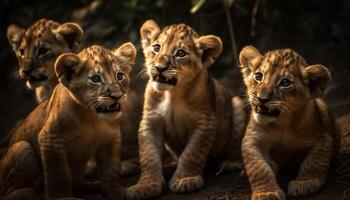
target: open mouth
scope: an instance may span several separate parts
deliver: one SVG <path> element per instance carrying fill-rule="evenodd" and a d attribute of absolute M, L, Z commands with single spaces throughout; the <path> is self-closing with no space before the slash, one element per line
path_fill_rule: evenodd
<path fill-rule="evenodd" d="M 276 108 L 272 109 L 270 109 L 267 107 L 263 105 L 258 105 L 260 106 L 255 106 L 254 108 L 255 112 L 262 115 L 274 117 L 278 117 L 279 116 L 281 111 L 280 110 Z"/>
<path fill-rule="evenodd" d="M 121 107 L 119 103 L 114 103 L 108 106 L 104 105 L 97 106 L 95 109 L 96 113 L 104 113 L 119 112 L 121 109 Z"/>
<path fill-rule="evenodd" d="M 158 82 L 167 84 L 172 85 L 176 85 L 177 81 L 177 80 L 178 79 L 174 78 L 169 79 L 164 76 L 160 74 L 159 74 L 155 76 L 153 76 L 153 81 L 157 81 Z"/>
<path fill-rule="evenodd" d="M 48 80 L 48 77 L 44 75 L 40 75 L 39 77 L 31 76 L 28 77 L 28 81 L 31 82 L 40 82 Z"/>

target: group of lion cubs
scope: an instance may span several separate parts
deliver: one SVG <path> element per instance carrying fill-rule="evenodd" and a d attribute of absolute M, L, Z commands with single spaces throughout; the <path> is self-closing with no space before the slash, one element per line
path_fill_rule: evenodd
<path fill-rule="evenodd" d="M 244 47 L 239 56 L 243 78 L 247 91 L 247 102 L 242 102 L 239 97 L 231 97 L 219 82 L 211 77 L 207 70 L 219 56 L 222 50 L 222 42 L 219 37 L 211 35 L 200 36 L 190 27 L 184 24 L 171 25 L 162 29 L 152 20 L 145 21 L 140 30 L 142 47 L 145 60 L 145 68 L 143 72 L 149 79 L 145 90 L 142 114 L 137 111 L 137 102 L 128 87 L 129 75 L 136 58 L 136 50 L 132 43 L 126 43 L 112 50 L 96 45 L 88 47 L 78 52 L 83 33 L 79 25 L 72 23 L 59 24 L 53 21 L 42 19 L 25 30 L 15 25 L 8 27 L 7 37 L 18 59 L 20 77 L 24 78 L 28 87 L 34 90 L 39 104 L 32 112 L 11 131 L 6 150 L 0 162 L 0 196 L 5 199 L 75 199 L 73 194 L 85 189 L 99 189 L 109 199 L 145 199 L 160 195 L 165 185 L 162 167 L 163 149 L 176 156 L 177 168 L 167 184 L 171 192 L 178 193 L 192 192 L 204 187 L 203 173 L 209 166 L 215 169 L 236 170 L 243 167 L 251 185 L 253 200 L 286 199 L 285 192 L 281 190 L 276 180 L 277 170 L 292 166 L 299 170 L 296 179 L 289 182 L 287 194 L 291 196 L 309 195 L 319 190 L 326 180 L 330 162 L 336 157 L 339 147 L 339 138 L 336 133 L 333 120 L 322 94 L 331 79 L 328 69 L 321 65 L 308 65 L 300 55 L 290 49 L 276 50 L 262 54 L 252 46 Z M 138 137 L 139 159 L 126 159 L 123 152 L 134 151 L 126 141 L 121 152 L 122 138 L 136 137 L 131 127 L 138 127 Z M 138 183 L 125 190 L 120 183 L 120 175 L 139 168 L 140 176 Z M 88 162 L 95 163 L 98 174 L 98 182 L 84 182 Z M 248 102 L 251 107 L 250 119 L 247 124 L 243 109 Z M 133 118 L 134 112 L 142 118 L 140 123 Z"/>

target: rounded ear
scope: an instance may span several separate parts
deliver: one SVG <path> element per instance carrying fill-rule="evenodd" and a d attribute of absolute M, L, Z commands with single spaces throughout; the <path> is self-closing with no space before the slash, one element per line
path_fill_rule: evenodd
<path fill-rule="evenodd" d="M 140 29 L 140 31 L 142 47 L 144 49 L 148 47 L 156 40 L 159 35 L 161 31 L 161 30 L 155 21 L 151 20 L 147 20 L 142 26 Z"/>
<path fill-rule="evenodd" d="M 21 43 L 25 32 L 25 29 L 22 28 L 16 25 L 13 24 L 9 26 L 7 30 L 7 38 L 12 47 L 15 52 L 19 49 Z"/>
<path fill-rule="evenodd" d="M 241 51 L 239 55 L 240 66 L 242 74 L 243 74 L 243 78 L 246 79 L 252 71 L 254 71 L 260 64 L 262 57 L 262 56 L 258 50 L 255 47 L 251 46 L 245 46 Z"/>
<path fill-rule="evenodd" d="M 78 55 L 73 53 L 66 53 L 61 55 L 56 59 L 56 60 L 54 68 L 59 81 L 61 83 L 68 88 L 69 88 L 69 84 L 71 80 L 73 75 L 79 73 L 80 70 L 82 65 L 82 61 Z"/>
<path fill-rule="evenodd" d="M 211 64 L 213 64 L 217 58 L 218 58 L 222 51 L 223 47 L 221 39 L 219 37 L 212 35 L 206 35 L 208 36 L 203 36 L 196 39 L 195 43 L 196 47 L 202 50 L 203 52 L 201 58 L 202 64 L 203 62 L 204 67 L 208 68 Z"/>
<path fill-rule="evenodd" d="M 77 51 L 79 48 L 79 44 L 83 37 L 84 32 L 83 31 L 83 30 L 78 24 L 74 23 L 64 23 L 52 31 L 58 40 L 67 43 L 69 48 L 73 51 Z"/>
<path fill-rule="evenodd" d="M 315 92 L 315 91 L 319 90 L 322 92 L 323 92 L 331 81 L 331 74 L 329 70 L 324 66 L 319 64 L 315 64 L 315 65 L 306 66 L 305 71 L 308 77 L 309 83 L 309 85 L 311 92 Z"/>
<path fill-rule="evenodd" d="M 131 67 L 134 63 L 135 65 L 135 61 L 137 53 L 135 46 L 132 43 L 128 42 L 123 44 L 120 47 L 114 50 L 113 49 L 113 54 L 115 55 L 124 62 L 126 62 L 130 64 L 128 67 L 130 68 L 126 70 L 130 73 Z"/>

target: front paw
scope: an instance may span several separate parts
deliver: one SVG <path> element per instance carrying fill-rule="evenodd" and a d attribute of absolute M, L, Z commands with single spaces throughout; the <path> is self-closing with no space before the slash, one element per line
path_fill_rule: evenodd
<path fill-rule="evenodd" d="M 304 196 L 309 195 L 314 193 L 320 189 L 322 185 L 321 181 L 317 178 L 312 178 L 314 179 L 298 180 L 294 180 L 289 182 L 288 189 L 288 195 L 295 196 Z"/>
<path fill-rule="evenodd" d="M 135 184 L 137 185 L 132 186 L 127 189 L 126 196 L 128 200 L 137 200 L 146 199 L 158 196 L 162 193 L 162 182 L 160 181 L 161 182 L 139 183 Z"/>
<path fill-rule="evenodd" d="M 200 175 L 196 175 L 198 176 L 186 177 L 174 177 L 170 180 L 169 185 L 170 190 L 175 193 L 185 193 L 190 192 L 201 189 L 204 185 L 204 181 L 202 176 Z"/>
<path fill-rule="evenodd" d="M 285 195 L 283 191 L 279 189 L 279 190 L 272 191 L 260 192 L 254 192 L 252 196 L 251 200 L 284 200 L 286 199 Z"/>

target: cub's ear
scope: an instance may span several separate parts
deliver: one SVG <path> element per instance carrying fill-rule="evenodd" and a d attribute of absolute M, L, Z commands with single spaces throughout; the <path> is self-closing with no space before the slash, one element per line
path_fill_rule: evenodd
<path fill-rule="evenodd" d="M 9 26 L 7 30 L 7 38 L 12 47 L 15 52 L 17 52 L 21 44 L 25 31 L 26 30 L 16 25 L 13 24 Z"/>
<path fill-rule="evenodd" d="M 322 65 L 317 64 L 315 65 L 306 66 L 305 71 L 308 77 L 309 83 L 310 88 L 311 92 L 319 91 L 323 92 L 331 81 L 331 74 L 329 70 L 326 67 Z"/>
<path fill-rule="evenodd" d="M 258 50 L 255 47 L 251 46 L 245 46 L 241 51 L 239 57 L 241 71 L 243 75 L 244 81 L 246 82 L 249 75 L 252 72 L 259 66 L 262 58 L 262 56 Z"/>
<path fill-rule="evenodd" d="M 79 72 L 82 67 L 83 62 L 82 61 L 78 55 L 73 53 L 66 53 L 61 55 L 56 59 L 55 66 L 54 65 L 56 75 L 58 78 L 60 83 L 61 83 L 68 88 L 69 88 L 69 84 L 72 79 L 73 75 L 79 73 Z"/>
<path fill-rule="evenodd" d="M 55 35 L 58 41 L 66 42 L 71 50 L 73 51 L 77 51 L 79 48 L 79 44 L 83 37 L 84 32 L 83 31 L 83 30 L 78 24 L 74 23 L 64 23 L 52 31 Z"/>
<path fill-rule="evenodd" d="M 124 62 L 128 63 L 128 69 L 126 69 L 128 73 L 131 71 L 131 68 L 134 63 L 135 65 L 135 61 L 137 53 L 135 46 L 131 43 L 129 42 L 123 44 L 118 48 L 114 50 L 113 49 L 113 54 L 115 55 Z"/>
<path fill-rule="evenodd" d="M 221 39 L 219 37 L 212 35 L 206 35 L 208 36 L 203 36 L 196 39 L 195 44 L 197 48 L 203 50 L 201 60 L 205 68 L 207 68 L 212 64 L 214 63 L 217 58 L 218 58 L 222 51 L 223 47 Z"/>
<path fill-rule="evenodd" d="M 142 26 L 140 29 L 140 33 L 141 37 L 142 48 L 145 49 L 151 45 L 157 38 L 161 32 L 161 30 L 155 21 L 151 20 L 147 20 Z"/>

